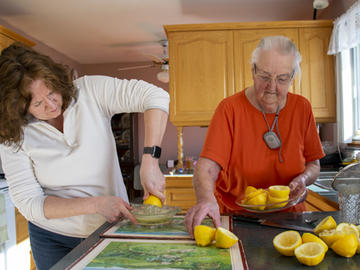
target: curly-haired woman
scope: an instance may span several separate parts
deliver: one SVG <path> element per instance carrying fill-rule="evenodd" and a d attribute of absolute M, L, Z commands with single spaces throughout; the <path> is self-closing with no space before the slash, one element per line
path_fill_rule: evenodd
<path fill-rule="evenodd" d="M 43 55 L 24 45 L 16 43 L 3 50 L 0 57 L 0 154 L 12 201 L 29 222 L 30 241 L 34 258 L 38 270 L 48 269 L 97 228 L 105 221 L 113 222 L 123 216 L 136 223 L 129 210 L 131 209 L 119 166 L 115 143 L 111 127 L 111 117 L 115 114 L 125 112 L 144 112 L 145 139 L 144 146 L 159 147 L 161 143 L 167 123 L 169 96 L 164 90 L 146 82 L 135 80 L 124 80 L 103 76 L 85 76 L 72 81 L 66 68 L 62 65 L 54 62 L 47 56 Z M 149 154 L 144 154 L 142 158 L 141 179 L 145 192 L 145 199 L 150 192 L 164 200 L 164 178 L 159 168 L 158 159 Z"/>

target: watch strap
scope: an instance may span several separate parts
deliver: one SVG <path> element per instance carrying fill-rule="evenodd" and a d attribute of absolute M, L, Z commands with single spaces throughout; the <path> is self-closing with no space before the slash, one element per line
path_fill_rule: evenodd
<path fill-rule="evenodd" d="M 152 157 L 156 158 L 160 158 L 161 154 L 161 147 L 154 145 L 156 146 L 148 147 L 144 147 L 143 153 L 146 154 L 151 154 Z"/>

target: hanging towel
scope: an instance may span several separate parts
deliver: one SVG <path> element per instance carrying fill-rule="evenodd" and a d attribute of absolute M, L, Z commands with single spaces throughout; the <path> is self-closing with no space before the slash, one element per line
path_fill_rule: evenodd
<path fill-rule="evenodd" d="M 6 209 L 5 194 L 0 194 L 0 244 L 1 244 L 8 240 L 7 222 Z"/>

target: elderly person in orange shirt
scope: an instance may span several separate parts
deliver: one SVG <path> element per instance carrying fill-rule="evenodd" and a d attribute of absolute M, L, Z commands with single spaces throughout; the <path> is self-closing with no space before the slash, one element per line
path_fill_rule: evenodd
<path fill-rule="evenodd" d="M 220 213 L 233 213 L 245 210 L 240 206 L 234 202 L 244 193 L 247 186 L 253 186 L 257 188 L 267 188 L 272 185 L 288 185 L 293 194 L 305 194 L 299 201 L 303 201 L 306 197 L 306 186 L 311 185 L 318 176 L 320 169 L 319 160 L 324 154 L 318 134 L 310 103 L 304 97 L 288 92 L 296 73 L 300 71 L 301 56 L 296 47 L 288 38 L 281 36 L 264 37 L 252 54 L 252 67 L 253 85 L 236 94 L 225 99 L 218 105 L 209 127 L 204 145 L 194 173 L 193 182 L 197 198 L 197 204 L 188 211 L 185 218 L 185 224 L 191 235 L 195 226 L 199 224 L 207 216 L 211 217 L 216 227 L 220 226 Z M 288 209 L 288 211 L 305 211 L 304 202 Z"/>

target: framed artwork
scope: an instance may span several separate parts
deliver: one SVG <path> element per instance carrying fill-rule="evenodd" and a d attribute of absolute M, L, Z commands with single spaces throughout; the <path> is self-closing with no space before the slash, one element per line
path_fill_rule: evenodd
<path fill-rule="evenodd" d="M 149 226 L 135 225 L 128 220 L 124 220 L 120 221 L 116 224 L 100 235 L 101 237 L 120 238 L 133 238 L 140 239 L 138 238 L 163 239 L 192 239 L 192 238 L 187 231 L 184 224 L 184 216 L 175 216 L 171 223 L 159 226 Z M 227 229 L 231 229 L 231 218 L 228 216 L 221 216 L 221 226 Z M 213 222 L 209 217 L 203 220 L 202 224 L 210 226 L 213 226 Z"/>
<path fill-rule="evenodd" d="M 243 253 L 242 245 L 240 241 L 232 247 L 228 249 L 223 249 L 217 248 L 213 245 L 208 247 L 200 247 L 192 240 L 175 240 L 153 239 L 133 239 L 111 238 L 103 238 L 91 249 L 82 257 L 67 269 L 76 270 L 82 269 L 87 270 L 112 269 L 168 269 L 200 269 L 223 270 L 237 270 L 248 269 Z"/>

